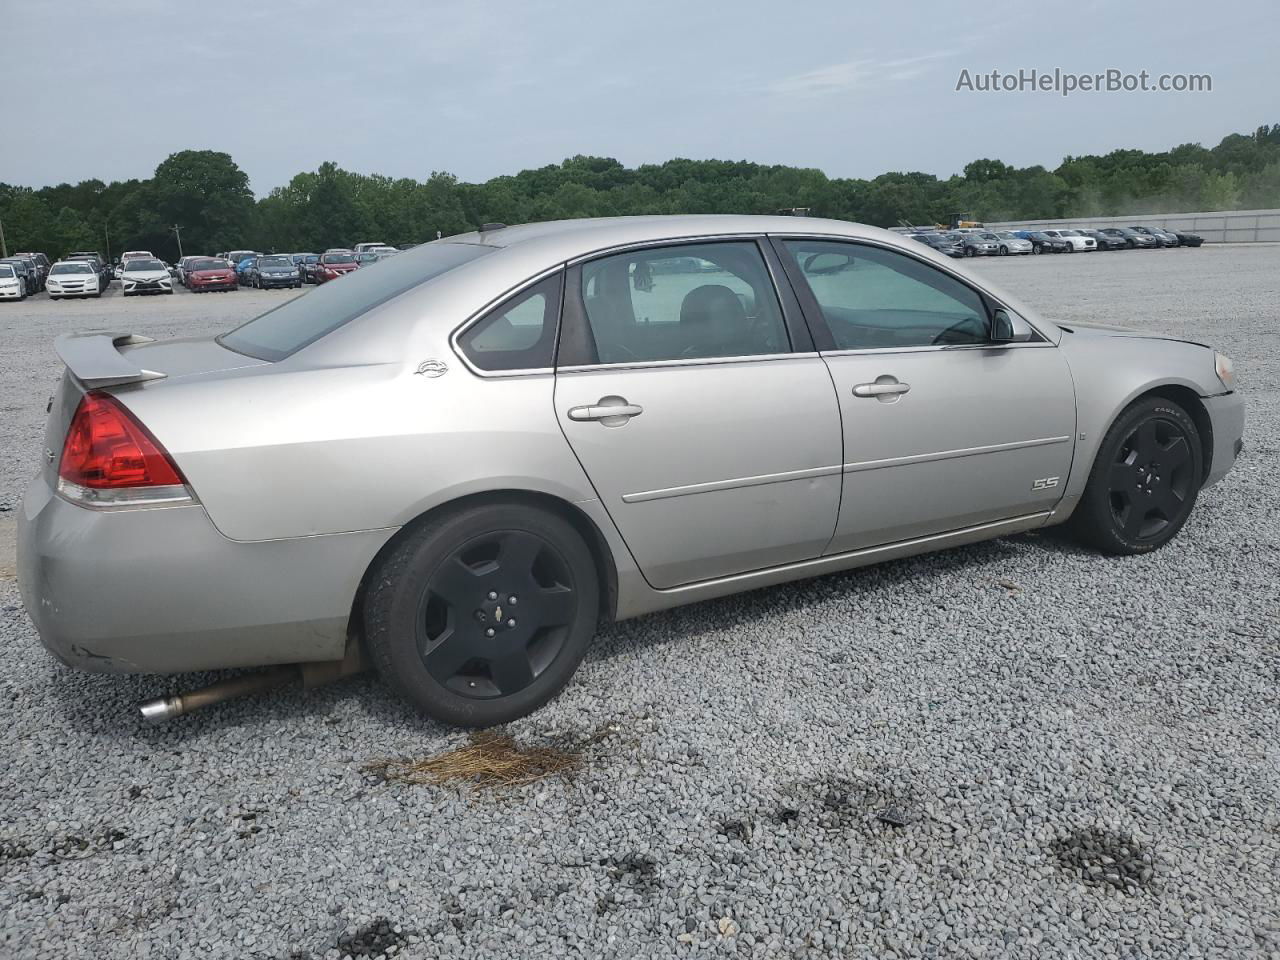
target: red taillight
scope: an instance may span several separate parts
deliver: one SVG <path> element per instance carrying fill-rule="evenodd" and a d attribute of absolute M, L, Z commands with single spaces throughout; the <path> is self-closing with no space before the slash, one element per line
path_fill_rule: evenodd
<path fill-rule="evenodd" d="M 82 398 L 72 419 L 63 448 L 59 471 L 60 478 L 70 483 L 93 489 L 112 489 L 183 485 L 184 478 L 167 453 L 144 426 L 122 405 L 108 394 L 93 391 Z"/>

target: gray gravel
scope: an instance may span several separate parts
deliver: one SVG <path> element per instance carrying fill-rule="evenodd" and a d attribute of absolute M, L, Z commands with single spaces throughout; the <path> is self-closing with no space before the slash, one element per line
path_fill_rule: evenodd
<path fill-rule="evenodd" d="M 831 957 L 1280 957 L 1280 708 L 1280 570 L 1280 245 L 990 261 L 975 265 L 1060 319 L 1102 319 L 1203 338 L 1233 355 L 1250 405 L 1246 456 L 1227 480 L 1206 494 L 1176 545 L 1146 558 L 1107 560 L 1047 536 L 1023 536 L 701 605 L 616 626 L 600 638 L 574 683 L 555 703 L 510 730 L 529 744 L 612 726 L 574 780 L 537 783 L 496 797 L 373 782 L 360 766 L 383 756 L 425 756 L 466 738 L 413 715 L 369 679 L 226 705 L 158 729 L 134 720 L 133 702 L 206 678 L 114 678 L 73 674 L 39 649 L 12 582 L 0 571 L 0 629 L 8 655 L 0 682 L 0 957 L 325 958 L 350 956 Z M 13 508 L 39 451 L 44 402 L 59 370 L 48 345 L 56 332 L 100 324 L 161 336 L 223 329 L 285 295 L 246 293 L 2 306 L 0 508 Z"/>

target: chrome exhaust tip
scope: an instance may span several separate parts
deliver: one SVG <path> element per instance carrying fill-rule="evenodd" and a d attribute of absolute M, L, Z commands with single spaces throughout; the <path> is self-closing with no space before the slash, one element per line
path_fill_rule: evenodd
<path fill-rule="evenodd" d="M 158 698 L 140 703 L 139 708 L 142 718 L 149 723 L 159 723 L 180 715 L 184 712 L 180 696 Z"/>

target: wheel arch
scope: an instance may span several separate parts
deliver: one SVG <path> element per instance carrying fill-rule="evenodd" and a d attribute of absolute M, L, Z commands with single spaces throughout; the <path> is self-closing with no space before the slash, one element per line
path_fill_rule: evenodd
<path fill-rule="evenodd" d="M 555 514 L 569 522 L 584 540 L 591 554 L 599 575 L 600 609 L 603 618 L 613 620 L 616 614 L 618 595 L 618 576 L 616 563 L 606 538 L 595 522 L 577 505 L 553 494 L 521 488 L 504 488 L 464 494 L 435 505 L 405 523 L 381 548 L 368 563 L 358 585 L 352 602 L 348 631 L 351 635 L 363 635 L 363 605 L 370 578 L 384 559 L 421 525 L 443 514 L 476 506 L 504 504 L 524 505 Z"/>

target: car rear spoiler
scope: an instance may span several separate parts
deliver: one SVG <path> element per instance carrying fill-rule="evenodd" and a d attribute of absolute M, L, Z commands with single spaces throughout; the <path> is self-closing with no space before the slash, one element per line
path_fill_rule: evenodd
<path fill-rule="evenodd" d="M 63 334 L 55 339 L 55 351 L 71 373 L 88 387 L 103 387 L 164 378 L 166 374 L 141 368 L 116 348 L 123 346 L 151 342 L 152 338 L 130 334 L 100 332 L 79 334 Z"/>

